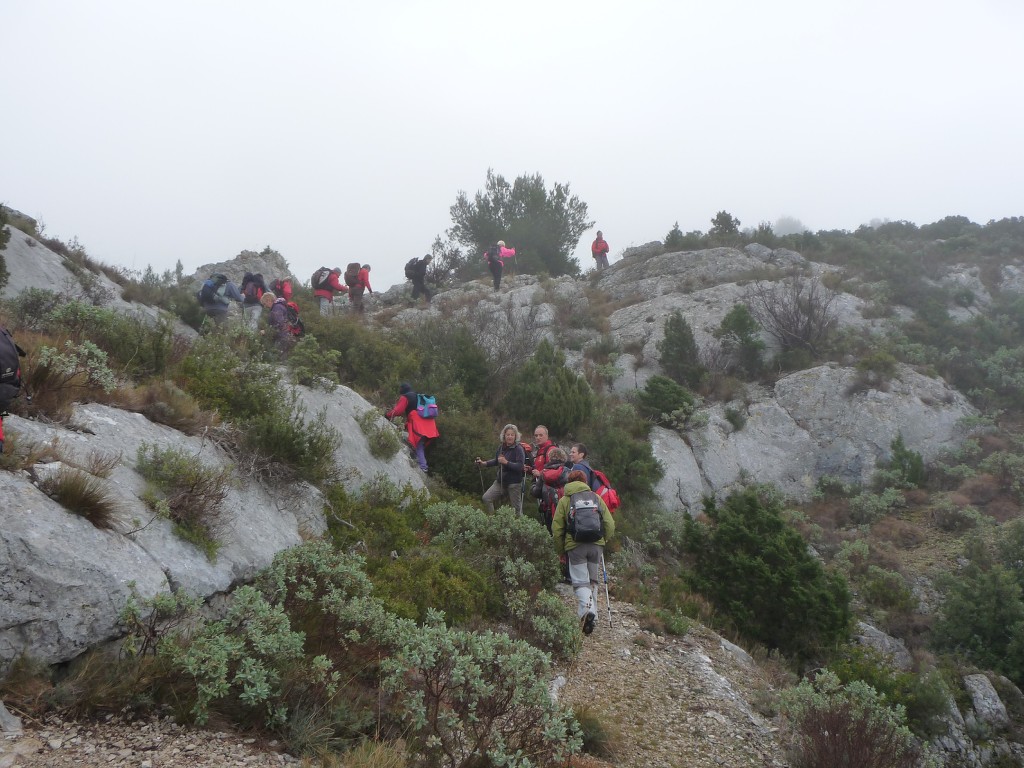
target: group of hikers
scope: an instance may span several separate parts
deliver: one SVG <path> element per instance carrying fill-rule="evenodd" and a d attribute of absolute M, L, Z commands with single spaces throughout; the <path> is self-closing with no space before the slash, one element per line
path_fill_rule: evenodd
<path fill-rule="evenodd" d="M 289 348 L 295 340 L 303 335 L 304 329 L 299 313 L 299 306 L 292 300 L 293 288 L 291 279 L 286 277 L 273 280 L 268 287 L 262 274 L 246 272 L 239 287 L 223 273 L 214 273 L 205 281 L 197 294 L 197 298 L 205 313 L 217 326 L 226 322 L 232 301 L 241 304 L 243 323 L 253 331 L 260 331 L 260 320 L 265 309 L 268 313 L 267 326 L 277 346 L 283 350 Z"/>
<path fill-rule="evenodd" d="M 263 308 L 270 312 L 270 324 L 282 340 L 287 340 L 289 332 L 284 325 L 275 323 L 273 306 L 282 298 L 286 306 L 279 314 L 291 307 L 297 318 L 298 308 L 292 301 L 292 282 L 290 278 L 276 279 L 270 286 L 266 285 L 262 274 L 245 272 L 240 288 L 222 273 L 214 273 L 204 283 L 198 295 L 198 299 L 206 315 L 219 325 L 226 320 L 232 302 L 242 303 L 245 322 L 254 330 L 258 329 L 259 321 Z M 364 293 L 373 294 L 369 279 L 370 265 L 351 262 L 344 271 L 339 267 L 321 267 L 312 274 L 310 285 L 322 316 L 328 316 L 334 311 L 336 298 L 347 295 L 350 307 L 359 314 L 365 312 Z M 415 302 L 422 295 L 429 304 L 434 294 L 426 285 L 427 271 L 434 257 L 430 254 L 408 260 L 404 270 L 405 276 L 412 284 L 412 298 Z M 516 257 L 516 249 L 507 247 L 504 240 L 498 240 L 483 252 L 483 259 L 492 277 L 494 290 L 499 292 L 506 261 Z M 590 248 L 598 270 L 608 267 L 609 246 L 599 230 Z"/>
<path fill-rule="evenodd" d="M 483 260 L 492 276 L 494 292 L 499 291 L 506 261 L 516 258 L 516 249 L 508 247 L 504 240 L 498 240 L 483 252 Z M 433 294 L 426 284 L 427 269 L 434 259 L 430 253 L 422 257 L 410 259 L 405 266 L 405 276 L 412 284 L 412 300 L 417 300 L 422 294 L 429 305 Z M 598 271 L 609 267 L 608 256 L 610 248 L 601 231 L 598 231 L 590 249 Z"/>
<path fill-rule="evenodd" d="M 572 586 L 577 599 L 577 611 L 584 634 L 592 634 L 597 618 L 597 587 L 603 576 L 607 585 L 603 553 L 604 543 L 614 535 L 615 522 L 612 514 L 618 505 L 618 495 L 604 474 L 589 465 L 587 446 L 575 442 L 567 452 L 551 441 L 547 427 L 539 425 L 534 429 L 532 445 L 523 441 L 518 426 L 510 423 L 502 428 L 497 449 L 492 459 L 474 458 L 477 468 L 496 467 L 495 480 L 483 492 L 482 501 L 487 512 L 494 514 L 496 504 L 505 499 L 518 515 L 523 515 L 527 481 L 530 480 L 530 496 L 535 499 L 538 516 L 551 535 L 565 575 Z M 384 415 L 389 420 L 404 416 L 407 440 L 421 470 L 428 473 L 425 449 L 429 442 L 439 437 L 436 418 L 437 408 L 434 398 L 416 392 L 409 383 L 401 383 L 397 401 Z"/>

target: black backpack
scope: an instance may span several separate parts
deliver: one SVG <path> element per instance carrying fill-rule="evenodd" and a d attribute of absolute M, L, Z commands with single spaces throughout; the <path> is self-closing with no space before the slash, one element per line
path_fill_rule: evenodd
<path fill-rule="evenodd" d="M 22 382 L 22 378 L 19 358 L 25 356 L 25 352 L 15 343 L 11 334 L 6 328 L 0 327 L 0 416 L 6 411 L 10 404 L 20 393 Z"/>
<path fill-rule="evenodd" d="M 489 265 L 493 265 L 495 263 L 501 263 L 500 260 L 501 248 L 496 244 L 490 247 L 486 253 L 486 260 Z"/>
<path fill-rule="evenodd" d="M 418 257 L 414 257 L 409 260 L 405 266 L 405 275 L 407 279 L 413 279 L 417 276 L 416 271 L 416 267 L 420 260 Z"/>
<path fill-rule="evenodd" d="M 595 492 L 587 490 L 570 495 L 567 531 L 576 543 L 595 543 L 604 537 L 603 522 L 600 507 L 599 498 Z"/>
<path fill-rule="evenodd" d="M 331 272 L 329 268 L 325 267 L 321 267 L 313 273 L 311 280 L 311 286 L 314 290 L 319 289 L 328 278 Z"/>
<path fill-rule="evenodd" d="M 352 263 L 348 264 L 344 275 L 345 284 L 351 287 L 355 285 L 358 281 L 358 277 L 361 266 L 357 261 Z"/>

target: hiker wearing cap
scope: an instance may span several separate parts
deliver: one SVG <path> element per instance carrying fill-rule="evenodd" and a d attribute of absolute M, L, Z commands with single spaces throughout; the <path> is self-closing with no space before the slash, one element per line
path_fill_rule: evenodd
<path fill-rule="evenodd" d="M 483 495 L 482 500 L 488 512 L 493 513 L 495 508 L 495 502 L 507 497 L 511 506 L 518 514 L 522 514 L 522 489 L 526 460 L 525 451 L 520 441 L 521 435 L 515 424 L 505 424 L 499 436 L 501 441 L 493 459 L 485 461 L 478 456 L 474 463 L 479 467 L 498 467 L 496 479 Z"/>
<path fill-rule="evenodd" d="M 425 448 L 429 440 L 438 438 L 439 434 L 435 419 L 422 417 L 417 409 L 417 394 L 408 383 L 401 383 L 399 397 L 394 406 L 384 414 L 389 421 L 398 416 L 404 416 L 408 441 L 416 457 L 418 465 L 423 472 L 428 472 L 428 467 L 425 455 Z"/>
<path fill-rule="evenodd" d="M 499 240 L 484 252 L 484 259 L 493 277 L 494 290 L 499 291 L 503 270 L 503 266 L 505 258 L 513 258 L 516 254 L 515 249 L 507 248 L 503 240 Z"/>
<path fill-rule="evenodd" d="M 363 296 L 364 292 L 373 293 L 369 280 L 370 264 L 363 264 L 358 271 L 354 280 L 349 286 L 349 300 L 352 306 L 357 312 L 362 313 L 365 311 L 363 300 Z"/>
<path fill-rule="evenodd" d="M 407 268 L 407 273 L 413 285 L 412 294 L 412 299 L 415 301 L 421 294 L 425 296 L 427 303 L 430 303 L 433 293 L 426 287 L 426 277 L 427 269 L 433 258 L 432 254 L 427 254 L 413 263 Z"/>
<path fill-rule="evenodd" d="M 348 292 L 348 287 L 341 282 L 340 278 L 342 271 L 340 267 L 334 267 L 324 280 L 314 287 L 314 297 L 318 299 L 321 316 L 329 316 L 334 300 L 335 294 L 344 294 Z"/>
<path fill-rule="evenodd" d="M 597 269 L 606 269 L 609 265 L 608 259 L 609 247 L 608 243 L 604 240 L 602 231 L 596 232 L 596 238 L 592 244 L 592 255 L 595 260 Z"/>

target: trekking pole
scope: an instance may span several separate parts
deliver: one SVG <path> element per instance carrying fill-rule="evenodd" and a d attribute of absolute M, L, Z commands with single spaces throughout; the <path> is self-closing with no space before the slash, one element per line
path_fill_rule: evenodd
<path fill-rule="evenodd" d="M 608 584 L 608 578 L 604 555 L 604 551 L 602 547 L 601 552 L 601 567 L 603 576 L 607 610 L 608 616 L 609 626 L 612 627 L 612 615 Z"/>
<path fill-rule="evenodd" d="M 481 484 L 482 494 L 486 492 L 486 491 L 482 474 L 482 467 L 478 465 L 478 471 L 480 479 Z"/>
<path fill-rule="evenodd" d="M 521 482 L 521 488 L 519 509 L 518 513 L 520 517 L 523 515 L 523 510 L 525 493 L 526 481 L 525 472 L 523 479 Z"/>

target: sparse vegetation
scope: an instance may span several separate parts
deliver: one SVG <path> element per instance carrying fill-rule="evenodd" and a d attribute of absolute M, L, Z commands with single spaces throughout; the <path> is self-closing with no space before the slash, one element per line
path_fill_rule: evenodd
<path fill-rule="evenodd" d="M 46 475 L 40 480 L 40 488 L 69 511 L 84 518 L 98 528 L 108 529 L 113 527 L 118 506 L 102 479 L 68 466 L 64 466 Z"/>

